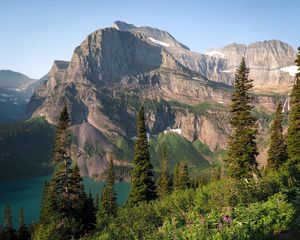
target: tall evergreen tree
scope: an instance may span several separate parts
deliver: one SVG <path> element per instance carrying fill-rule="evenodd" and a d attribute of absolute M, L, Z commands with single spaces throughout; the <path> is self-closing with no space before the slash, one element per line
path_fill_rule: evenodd
<path fill-rule="evenodd" d="M 94 204 L 94 203 L 91 192 L 90 192 L 87 198 L 86 199 L 82 213 L 82 218 L 83 227 L 86 232 L 90 232 L 95 228 L 96 222 L 96 210 Z"/>
<path fill-rule="evenodd" d="M 142 107 L 138 114 L 137 125 L 137 138 L 135 143 L 135 147 L 133 163 L 133 168 L 131 176 L 131 185 L 132 185 L 130 194 L 128 199 L 128 203 L 132 205 L 144 201 L 149 201 L 154 199 L 157 197 L 156 192 L 156 188 L 154 180 L 153 167 L 150 162 L 150 158 L 148 141 L 146 133 L 145 119 L 144 112 L 144 108 Z"/>
<path fill-rule="evenodd" d="M 165 145 L 164 147 L 162 157 L 161 170 L 160 177 L 159 175 L 157 186 L 157 193 L 159 197 L 162 197 L 166 195 L 170 192 L 170 178 L 169 176 L 167 167 L 168 159 L 167 149 Z"/>
<path fill-rule="evenodd" d="M 175 164 L 173 171 L 173 186 L 174 190 L 176 190 L 180 188 L 180 184 L 179 169 L 179 163 Z"/>
<path fill-rule="evenodd" d="M 113 161 L 114 160 L 110 159 L 106 184 L 103 189 L 101 197 L 101 201 L 100 212 L 102 212 L 107 216 L 111 216 L 115 217 L 117 212 L 117 196 L 114 188 L 115 180 L 115 176 L 113 166 Z"/>
<path fill-rule="evenodd" d="M 20 210 L 19 221 L 18 238 L 20 240 L 29 240 L 30 238 L 30 233 L 28 228 L 26 227 L 24 219 L 24 212 L 22 207 Z"/>
<path fill-rule="evenodd" d="M 4 226 L 1 233 L 0 239 L 11 240 L 17 240 L 17 235 L 16 237 L 15 230 L 13 228 L 11 214 L 11 210 L 10 206 L 6 206 L 5 211 L 4 220 Z"/>
<path fill-rule="evenodd" d="M 290 166 L 294 166 L 300 163 L 300 72 L 296 74 L 295 80 L 295 84 L 294 84 L 290 98 L 291 110 L 289 118 L 289 125 L 287 138 L 288 162 Z M 298 70 L 300 71 L 300 46 L 298 49 L 297 58 L 295 62 L 298 67 Z"/>
<path fill-rule="evenodd" d="M 191 180 L 189 176 L 188 166 L 186 161 L 182 161 L 175 167 L 174 174 L 174 189 L 176 190 L 180 189 L 182 190 L 191 187 Z"/>
<path fill-rule="evenodd" d="M 54 219 L 57 214 L 56 213 L 55 201 L 55 197 L 53 189 L 53 184 L 52 180 L 51 182 L 46 181 L 44 185 L 44 187 L 41 204 L 40 218 L 40 222 L 43 223 L 48 223 Z"/>
<path fill-rule="evenodd" d="M 109 223 L 110 219 L 116 217 L 117 213 L 117 196 L 115 190 L 114 191 L 115 177 L 113 163 L 113 159 L 110 159 L 106 182 L 106 184 L 103 189 L 102 191 L 100 205 L 97 214 L 97 225 L 99 229 L 102 229 L 106 227 Z"/>
<path fill-rule="evenodd" d="M 69 131 L 70 123 L 68 112 L 66 105 L 62 110 L 57 128 L 54 148 L 53 157 L 53 162 L 55 166 L 55 170 L 52 178 L 49 184 L 45 185 L 44 194 L 42 202 L 41 217 L 41 224 L 51 224 L 55 223 L 57 231 L 54 233 L 56 238 L 61 239 L 65 239 L 76 238 L 82 233 L 81 228 L 83 223 L 82 217 L 85 210 L 87 198 L 77 164 L 73 169 L 71 166 L 71 159 L 68 155 L 67 149 L 70 145 L 70 129 Z"/>
<path fill-rule="evenodd" d="M 274 121 L 271 127 L 271 133 L 270 146 L 268 152 L 268 167 L 274 169 L 278 169 L 281 165 L 287 161 L 287 152 L 286 145 L 283 134 L 282 122 L 283 120 L 282 109 L 282 105 L 279 103 L 276 110 L 275 117 Z"/>
<path fill-rule="evenodd" d="M 96 194 L 94 206 L 95 206 L 95 210 L 98 211 L 99 209 L 99 202 L 100 204 L 99 196 L 100 195 Z"/>
<path fill-rule="evenodd" d="M 55 200 L 55 206 L 61 218 L 66 218 L 68 219 L 72 217 L 72 209 L 70 195 L 70 177 L 72 173 L 71 167 L 71 160 L 67 153 L 68 141 L 70 132 L 69 131 L 70 124 L 70 120 L 67 107 L 65 106 L 62 111 L 60 115 L 59 122 L 57 128 L 55 143 L 54 148 L 53 158 L 55 166 L 55 171 L 54 175 L 52 179 L 53 189 L 55 197 L 54 202 Z"/>
<path fill-rule="evenodd" d="M 230 124 L 232 129 L 232 133 L 229 140 L 226 162 L 226 168 L 228 175 L 238 179 L 251 177 L 257 170 L 257 165 L 256 157 L 258 153 L 257 146 L 255 141 L 257 132 L 256 119 L 251 113 L 253 107 L 251 103 L 252 98 L 248 92 L 253 88 L 253 80 L 248 78 L 249 71 L 243 58 L 241 63 L 235 74 L 235 78 L 234 91 L 232 97 L 232 102 L 230 108 L 231 117 L 230 118 Z"/>
<path fill-rule="evenodd" d="M 75 165 L 71 170 L 71 172 L 69 178 L 69 185 L 68 183 L 69 188 L 70 208 L 71 208 L 72 216 L 73 217 L 79 221 L 82 216 L 82 212 L 84 215 L 84 211 L 83 209 L 85 206 L 88 197 L 87 196 L 84 189 L 83 180 L 80 174 L 80 171 L 77 164 L 75 164 Z"/>

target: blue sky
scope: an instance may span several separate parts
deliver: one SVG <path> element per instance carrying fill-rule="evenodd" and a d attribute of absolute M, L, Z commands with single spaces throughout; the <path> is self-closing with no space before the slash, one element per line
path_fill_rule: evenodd
<path fill-rule="evenodd" d="M 74 49 L 81 43 L 88 34 L 97 29 L 111 26 L 115 20 L 122 20 L 142 26 L 147 25 L 166 30 L 172 34 L 176 39 L 188 46 L 194 51 L 203 53 L 208 48 L 216 48 L 235 42 L 248 44 L 256 41 L 272 39 L 278 39 L 288 43 L 295 48 L 300 45 L 300 1 L 296 0 L 209 0 L 205 1 L 197 0 L 111 0 L 0 0 L 0 69 L 9 69 L 21 72 L 33 78 L 39 78 L 48 72 L 54 60 L 70 60 Z"/>

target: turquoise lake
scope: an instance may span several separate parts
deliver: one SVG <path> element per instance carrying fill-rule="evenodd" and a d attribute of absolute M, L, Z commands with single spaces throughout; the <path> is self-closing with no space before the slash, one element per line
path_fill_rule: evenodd
<path fill-rule="evenodd" d="M 15 228 L 18 227 L 18 218 L 20 207 L 23 207 L 25 216 L 25 220 L 26 224 L 39 221 L 39 219 L 41 198 L 45 181 L 50 180 L 50 176 L 45 176 L 41 177 L 38 177 L 22 179 L 4 180 L 0 181 L 0 224 L 3 224 L 4 220 L 4 211 L 7 204 L 11 207 L 12 213 L 12 217 L 13 223 Z M 85 187 L 87 194 L 90 190 L 94 198 L 98 192 L 99 196 L 100 195 L 104 185 L 104 182 L 93 181 L 95 180 L 85 177 L 83 179 Z M 130 183 L 121 182 L 115 184 L 115 188 L 118 196 L 118 203 L 123 204 L 126 200 L 128 196 L 130 188 Z"/>

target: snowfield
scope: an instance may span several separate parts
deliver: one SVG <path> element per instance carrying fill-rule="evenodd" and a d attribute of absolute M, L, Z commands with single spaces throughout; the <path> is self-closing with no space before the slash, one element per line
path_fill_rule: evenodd
<path fill-rule="evenodd" d="M 180 136 L 182 132 L 182 130 L 178 128 L 176 129 L 166 128 L 168 129 L 164 130 L 164 134 L 166 134 L 170 132 L 175 132 L 179 134 Z"/>
<path fill-rule="evenodd" d="M 167 43 L 163 42 L 151 37 L 147 38 L 154 43 L 160 45 L 164 47 L 168 47 L 171 46 Z"/>
<path fill-rule="evenodd" d="M 224 53 L 223 55 L 223 53 L 219 51 L 214 50 L 212 51 L 205 52 L 207 53 L 205 54 L 213 57 L 222 58 L 226 58 L 225 55 Z"/>
<path fill-rule="evenodd" d="M 289 73 L 289 75 L 294 77 L 296 74 L 297 73 L 299 72 L 298 67 L 294 65 L 285 67 L 279 69 L 280 71 Z"/>

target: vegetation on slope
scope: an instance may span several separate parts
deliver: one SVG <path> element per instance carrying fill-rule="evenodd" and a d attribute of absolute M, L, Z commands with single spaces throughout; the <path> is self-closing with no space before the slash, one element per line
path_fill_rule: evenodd
<path fill-rule="evenodd" d="M 16 178 L 34 176 L 49 174 L 51 171 L 50 161 L 52 153 L 54 134 L 54 128 L 43 119 L 39 118 L 40 119 L 34 119 L 24 122 L 12 124 L 4 124 L 0 125 L 0 163 L 1 167 L 0 174 L 0 178 Z"/>

